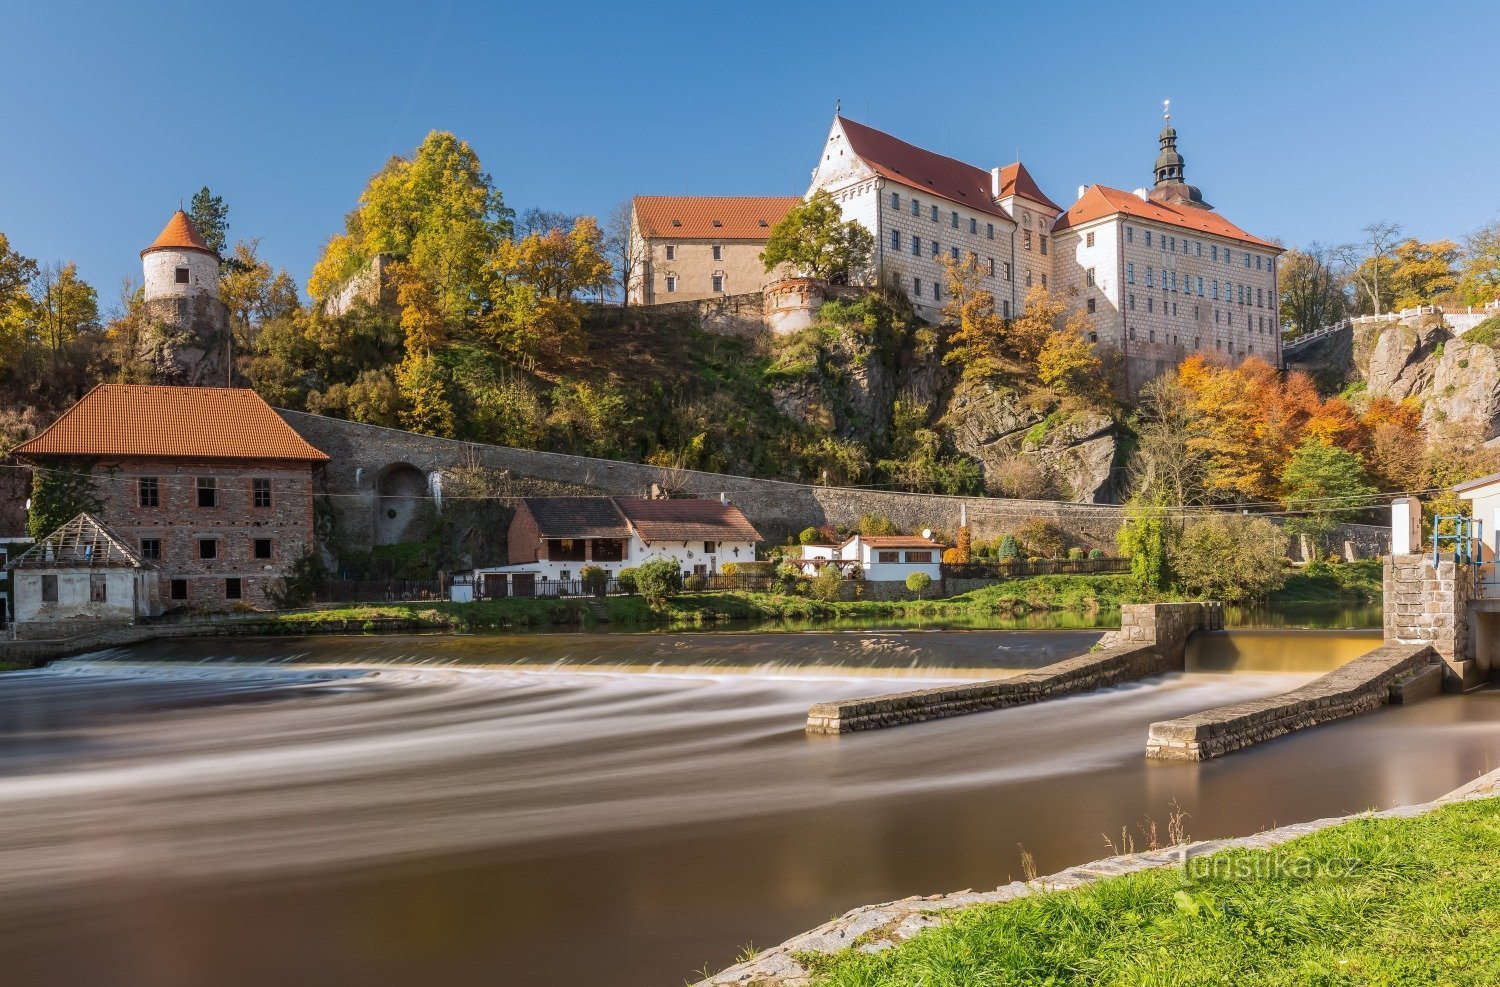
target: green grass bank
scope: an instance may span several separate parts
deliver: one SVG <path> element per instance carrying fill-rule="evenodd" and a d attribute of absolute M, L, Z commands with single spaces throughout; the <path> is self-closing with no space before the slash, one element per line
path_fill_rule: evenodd
<path fill-rule="evenodd" d="M 1357 819 L 1266 850 L 1235 850 L 1191 860 L 1186 867 L 1151 870 L 1101 880 L 1073 890 L 1042 893 L 1003 904 L 981 905 L 954 912 L 942 923 L 882 952 L 799 956 L 815 974 L 816 987 L 971 987 L 975 985 L 1235 985 L 1239 987 L 1500 984 L 1500 799 L 1455 803 L 1414 819 Z"/>

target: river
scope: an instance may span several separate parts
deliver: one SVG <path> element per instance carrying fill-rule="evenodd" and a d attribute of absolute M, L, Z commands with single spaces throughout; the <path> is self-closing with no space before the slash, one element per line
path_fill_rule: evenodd
<path fill-rule="evenodd" d="M 1180 807 L 1192 838 L 1236 835 L 1298 820 L 1430 799 L 1500 764 L 1500 695 L 1488 691 L 1386 709 L 1202 764 L 1148 763 L 1142 755 L 1149 722 L 1293 687 L 1379 643 L 1373 631 L 1236 631 L 1194 639 L 1188 673 L 1029 707 L 840 737 L 805 737 L 801 722 L 810 703 L 1028 668 L 1089 647 L 1098 631 L 867 632 L 174 640 L 0 677 L 0 963 L 7 983 L 138 985 L 360 984 L 680 985 L 699 969 L 727 966 L 744 943 L 770 945 L 860 903 L 1000 884 L 1021 875 L 1021 847 L 1044 873 L 1106 854 L 1125 828 L 1137 842 Z"/>

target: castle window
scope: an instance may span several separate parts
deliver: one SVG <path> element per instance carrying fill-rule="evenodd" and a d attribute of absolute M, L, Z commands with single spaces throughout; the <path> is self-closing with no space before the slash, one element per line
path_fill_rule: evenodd
<path fill-rule="evenodd" d="M 921 256 L 921 238 L 919 237 L 913 236 L 911 240 L 911 252 L 913 256 Z"/>
<path fill-rule="evenodd" d="M 932 222 L 939 222 L 939 207 L 935 204 L 930 206 L 930 218 Z"/>
<path fill-rule="evenodd" d="M 959 229 L 959 215 L 955 210 L 951 214 L 951 227 L 955 229 Z"/>
<path fill-rule="evenodd" d="M 270 559 L 273 557 L 272 546 L 272 540 L 268 538 L 259 538 L 253 540 L 253 557 L 257 559 Z"/>
<path fill-rule="evenodd" d="M 890 202 L 892 210 L 899 210 L 900 206 L 900 197 L 898 192 L 894 191 L 890 193 Z"/>
<path fill-rule="evenodd" d="M 1194 253 L 1196 257 L 1202 257 L 1202 252 L 1201 248 L 1202 246 L 1201 241 L 1194 241 Z"/>
<path fill-rule="evenodd" d="M 1128 284 L 1135 284 L 1135 277 L 1134 273 L 1133 262 L 1128 262 L 1127 265 L 1126 279 Z"/>
<path fill-rule="evenodd" d="M 913 197 L 911 200 L 911 212 L 913 216 L 920 216 L 920 204 L 917 198 Z"/>
<path fill-rule="evenodd" d="M 1045 236 L 1040 236 L 1039 239 L 1040 253 L 1044 256 L 1048 254 L 1048 238 Z"/>
<path fill-rule="evenodd" d="M 1135 294 L 1129 294 L 1128 303 L 1129 310 L 1134 311 L 1136 306 Z"/>
<path fill-rule="evenodd" d="M 1134 340 L 1136 339 L 1136 330 L 1133 326 L 1129 330 L 1129 339 Z"/>
<path fill-rule="evenodd" d="M 1025 288 L 1030 289 L 1033 285 L 1033 276 L 1031 271 L 1027 271 L 1025 277 Z"/>
<path fill-rule="evenodd" d="M 1004 276 L 1006 281 L 1008 282 L 1012 281 L 1012 267 L 1010 262 L 1004 262 Z"/>
<path fill-rule="evenodd" d="M 141 552 L 141 559 L 149 561 L 159 561 L 161 558 L 161 543 L 160 539 L 152 538 L 144 538 L 140 540 Z"/>
<path fill-rule="evenodd" d="M 157 477 L 140 477 L 138 481 L 138 504 L 142 507 L 159 507 L 159 482 Z"/>
<path fill-rule="evenodd" d="M 1144 233 L 1145 239 L 1145 246 L 1149 248 L 1152 244 L 1152 231 L 1147 229 Z"/>
<path fill-rule="evenodd" d="M 201 508 L 213 508 L 217 506 L 217 499 L 216 480 L 211 477 L 198 477 L 197 482 L 197 505 Z"/>
<path fill-rule="evenodd" d="M 1154 300 L 1151 296 L 1147 296 L 1147 312 L 1150 313 L 1154 312 Z"/>
<path fill-rule="evenodd" d="M 914 295 L 920 299 L 922 292 L 922 282 L 920 277 L 914 277 L 913 281 L 914 287 Z"/>
<path fill-rule="evenodd" d="M 994 239 L 994 227 L 993 223 L 986 223 L 986 234 L 988 239 Z"/>
<path fill-rule="evenodd" d="M 1125 228 L 1125 239 L 1127 243 L 1133 243 L 1133 227 L 1127 225 Z"/>
<path fill-rule="evenodd" d="M 717 244 L 712 246 L 712 260 L 719 261 L 723 259 L 722 254 L 722 246 Z"/>
<path fill-rule="evenodd" d="M 1091 231 L 1086 234 L 1085 243 L 1086 247 L 1091 247 L 1095 246 L 1095 233 Z"/>
<path fill-rule="evenodd" d="M 977 219 L 971 217 L 970 222 L 970 234 L 977 234 Z"/>
<path fill-rule="evenodd" d="M 665 246 L 665 258 L 670 261 L 676 259 L 675 245 L 669 244 Z"/>
<path fill-rule="evenodd" d="M 1023 232 L 1023 248 L 1029 251 L 1032 249 L 1032 233 L 1029 229 Z"/>
<path fill-rule="evenodd" d="M 1147 266 L 1146 271 L 1146 287 L 1154 287 L 1154 270 L 1152 266 Z"/>
<path fill-rule="evenodd" d="M 1200 275 L 1196 279 L 1196 293 L 1199 297 L 1203 297 L 1204 293 L 1204 280 Z"/>
<path fill-rule="evenodd" d="M 1154 329 L 1148 332 L 1148 341 L 1154 343 L 1155 339 Z"/>
<path fill-rule="evenodd" d="M 1086 304 L 1087 312 L 1091 314 L 1096 311 L 1096 300 L 1093 298 L 1088 298 Z"/>
<path fill-rule="evenodd" d="M 988 269 L 989 277 L 994 278 L 996 274 L 996 264 L 994 258 L 988 258 Z"/>
<path fill-rule="evenodd" d="M 1096 282 L 1095 277 L 1095 268 L 1090 268 L 1085 271 L 1086 285 L 1091 287 L 1095 285 Z"/>
<path fill-rule="evenodd" d="M 933 289 L 933 300 L 940 300 L 940 283 L 934 280 Z"/>
<path fill-rule="evenodd" d="M 891 249 L 899 251 L 901 247 L 901 235 L 899 230 L 893 230 L 891 234 Z"/>
<path fill-rule="evenodd" d="M 1218 260 L 1218 249 L 1217 245 L 1211 245 L 1211 260 L 1216 261 Z"/>
<path fill-rule="evenodd" d="M 1002 318 L 1008 320 L 1010 317 L 1010 305 L 1009 300 L 1002 300 Z"/>
<path fill-rule="evenodd" d="M 1048 281 L 1048 277 L 1046 273 L 1041 273 L 1040 278 L 1041 288 L 1047 288 Z"/>
<path fill-rule="evenodd" d="M 935 258 L 939 255 L 940 249 L 938 241 L 934 240 L 931 243 L 930 255 Z"/>
<path fill-rule="evenodd" d="M 265 509 L 272 507 L 272 497 L 271 480 L 266 478 L 254 478 L 252 482 L 252 507 Z"/>
<path fill-rule="evenodd" d="M 950 248 L 950 256 L 953 261 L 958 261 L 960 258 L 960 253 L 959 248 L 955 246 Z"/>
<path fill-rule="evenodd" d="M 210 538 L 199 539 L 198 545 L 199 549 L 199 558 L 205 560 L 213 560 L 218 558 L 218 543 L 216 539 Z"/>
<path fill-rule="evenodd" d="M 225 599 L 237 600 L 241 598 L 242 590 L 241 579 L 232 577 L 225 580 Z"/>
<path fill-rule="evenodd" d="M 1244 265 L 1247 269 L 1251 267 L 1251 256 L 1248 252 L 1244 254 Z"/>
<path fill-rule="evenodd" d="M 190 280 L 190 270 L 186 267 L 179 267 L 175 269 L 175 283 L 180 284 L 188 284 Z"/>
<path fill-rule="evenodd" d="M 665 290 L 669 293 L 675 293 L 677 286 L 677 279 L 675 275 L 667 275 L 665 279 Z"/>
<path fill-rule="evenodd" d="M 716 274 L 712 275 L 711 284 L 712 285 L 711 290 L 714 292 L 722 292 L 724 281 L 723 275 Z"/>

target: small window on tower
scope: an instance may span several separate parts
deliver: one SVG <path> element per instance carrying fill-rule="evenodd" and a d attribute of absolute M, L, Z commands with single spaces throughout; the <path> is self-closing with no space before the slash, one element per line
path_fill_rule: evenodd
<path fill-rule="evenodd" d="M 188 284 L 190 279 L 190 270 L 186 267 L 179 267 L 175 269 L 175 283 L 180 284 Z"/>

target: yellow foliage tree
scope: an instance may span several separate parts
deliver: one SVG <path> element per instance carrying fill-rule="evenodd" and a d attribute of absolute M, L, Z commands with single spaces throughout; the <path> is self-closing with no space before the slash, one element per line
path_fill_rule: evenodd
<path fill-rule="evenodd" d="M 986 380 L 1007 369 L 1008 362 L 1004 355 L 1005 325 L 996 313 L 992 294 L 981 287 L 981 275 L 976 258 L 971 254 L 966 262 L 942 259 L 947 283 L 947 300 L 942 309 L 943 318 L 953 326 L 948 338 L 949 349 L 944 358 L 945 362 L 958 364 L 964 380 Z"/>

